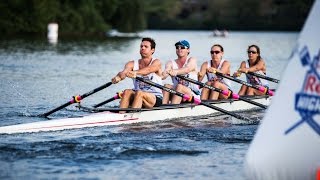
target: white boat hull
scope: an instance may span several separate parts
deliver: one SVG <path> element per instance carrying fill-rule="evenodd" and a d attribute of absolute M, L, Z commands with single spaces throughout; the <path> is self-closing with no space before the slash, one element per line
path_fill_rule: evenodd
<path fill-rule="evenodd" d="M 156 110 L 151 110 L 138 112 L 126 113 L 122 114 L 110 112 L 109 111 L 90 114 L 82 117 L 60 119 L 41 121 L 23 124 L 13 125 L 0 127 L 0 134 L 26 133 L 29 132 L 52 131 L 71 129 L 90 127 L 112 125 L 116 125 L 146 122 L 156 121 L 186 117 L 195 116 L 200 116 L 218 113 L 218 111 L 212 109 L 201 105 L 189 105 L 184 107 L 176 108 L 172 108 Z M 219 107 L 228 111 L 241 111 L 253 109 L 258 107 L 243 101 L 237 100 L 239 101 L 231 101 L 215 103 L 212 105 Z M 271 97 L 260 97 L 262 98 L 252 99 L 254 101 L 266 105 L 270 105 Z"/>

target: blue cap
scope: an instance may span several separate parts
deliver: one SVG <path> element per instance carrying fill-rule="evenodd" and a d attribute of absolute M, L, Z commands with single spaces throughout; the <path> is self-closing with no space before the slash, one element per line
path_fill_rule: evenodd
<path fill-rule="evenodd" d="M 176 44 L 175 42 L 175 46 L 179 45 L 186 46 L 184 47 L 190 48 L 190 46 L 189 42 L 185 40 L 180 40 L 182 41 L 178 41 Z"/>

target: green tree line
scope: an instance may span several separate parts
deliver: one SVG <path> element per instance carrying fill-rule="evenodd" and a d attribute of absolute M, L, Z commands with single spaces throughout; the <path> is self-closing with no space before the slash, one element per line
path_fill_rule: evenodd
<path fill-rule="evenodd" d="M 111 29 L 116 29 L 122 32 L 136 32 L 148 29 L 193 29 L 210 30 L 214 29 L 245 30 L 300 30 L 304 22 L 313 3 L 313 0 L 266 0 L 262 1 L 250 0 L 160 0 L 98 0 L 94 1 L 90 0 L 2 0 L 0 3 L 0 32 L 3 34 L 32 34 L 47 33 L 47 23 L 56 22 L 59 24 L 59 34 L 63 34 L 67 35 L 102 34 Z"/>

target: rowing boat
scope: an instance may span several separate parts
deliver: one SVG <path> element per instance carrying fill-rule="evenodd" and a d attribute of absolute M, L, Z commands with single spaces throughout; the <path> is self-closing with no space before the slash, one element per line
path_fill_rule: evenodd
<path fill-rule="evenodd" d="M 87 115 L 80 117 L 57 119 L 14 125 L 0 127 L 0 134 L 26 133 L 29 132 L 52 131 L 71 129 L 100 126 L 106 126 L 126 124 L 136 123 L 157 121 L 188 117 L 193 117 L 212 114 L 220 112 L 202 105 L 198 105 L 187 103 L 186 104 L 174 105 L 168 105 L 150 109 L 138 109 L 132 110 L 126 113 L 120 113 L 116 112 L 124 109 L 105 109 L 100 109 L 102 112 L 91 113 Z M 208 103 L 224 109 L 228 111 L 244 111 L 256 109 L 258 106 L 239 100 L 226 99 L 228 100 L 225 100 L 208 101 Z M 266 96 L 260 96 L 250 97 L 246 97 L 251 100 L 265 105 L 269 105 L 272 97 Z M 94 109 L 98 111 L 99 109 Z"/>

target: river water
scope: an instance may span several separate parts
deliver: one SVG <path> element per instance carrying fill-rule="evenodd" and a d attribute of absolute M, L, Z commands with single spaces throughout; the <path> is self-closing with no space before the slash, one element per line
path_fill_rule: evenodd
<path fill-rule="evenodd" d="M 177 119 L 170 121 L 108 127 L 85 128 L 76 130 L 8 135 L 0 135 L 0 179 L 180 179 L 245 179 L 243 164 L 246 152 L 255 133 L 258 125 L 233 125 L 224 120 L 230 118 L 226 116 L 213 117 Z M 127 61 L 139 58 L 139 46 L 141 38 L 126 38 L 60 39 L 57 44 L 49 44 L 44 36 L 44 39 L 35 38 L 6 39 L 0 41 L 0 126 L 46 120 L 36 116 L 54 108 L 66 102 L 74 95 L 85 93 L 109 81 L 117 72 L 121 70 Z M 213 37 L 211 31 L 145 31 L 140 33 L 141 37 L 149 36 L 155 39 L 157 44 L 154 56 L 160 59 L 163 63 L 176 57 L 174 43 L 185 38 L 191 45 L 191 56 L 196 57 L 199 65 L 210 58 L 209 52 L 212 45 L 218 43 L 224 46 L 225 52 L 224 58 L 232 62 L 231 68 L 233 73 L 238 67 L 240 62 L 247 58 L 246 52 L 248 45 L 255 44 L 260 45 L 262 57 L 266 60 L 268 76 L 280 79 L 298 35 L 296 32 L 230 32 L 227 38 Z M 131 87 L 131 80 L 127 79 L 83 100 L 82 104 L 88 106 L 98 103 L 113 96 L 117 92 L 125 88 Z M 85 113 L 77 110 L 73 105 L 55 113 L 50 118 L 69 117 Z M 264 110 L 242 115 L 258 118 L 263 118 Z M 111 106 L 118 106 L 118 100 L 107 104 Z M 234 84 L 234 90 L 238 91 L 240 85 Z M 270 83 L 271 88 L 277 88 L 277 84 Z"/>

